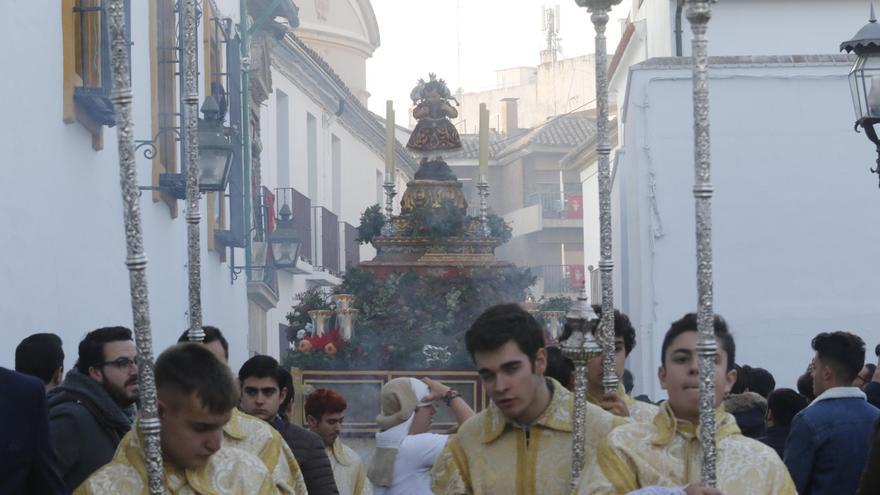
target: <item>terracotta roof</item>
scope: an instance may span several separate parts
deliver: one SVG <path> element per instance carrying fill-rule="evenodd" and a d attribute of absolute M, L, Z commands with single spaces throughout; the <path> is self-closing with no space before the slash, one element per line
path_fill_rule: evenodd
<path fill-rule="evenodd" d="M 444 159 L 451 160 L 466 160 L 473 159 L 475 160 L 479 158 L 479 134 L 464 134 L 460 136 L 462 143 L 462 149 L 456 152 L 443 154 Z M 489 153 L 490 157 L 496 156 L 503 147 L 504 136 L 496 133 L 491 133 L 489 139 Z"/>
<path fill-rule="evenodd" d="M 498 154 L 499 157 L 509 154 L 529 146 L 535 146 L 556 147 L 563 151 L 576 147 L 586 140 L 592 139 L 596 132 L 595 118 L 567 114 L 551 118 L 545 122 L 529 130 L 522 135 L 510 141 L 503 143 L 503 147 Z"/>

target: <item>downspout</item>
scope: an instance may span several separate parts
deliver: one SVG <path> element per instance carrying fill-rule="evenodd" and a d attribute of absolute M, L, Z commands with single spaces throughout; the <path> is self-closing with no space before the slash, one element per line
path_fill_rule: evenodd
<path fill-rule="evenodd" d="M 246 4 L 246 0 L 240 0 L 240 24 L 241 42 L 240 46 L 242 66 L 241 79 L 242 105 L 242 156 L 243 200 L 245 243 L 245 264 L 246 280 L 250 283 L 252 276 L 251 270 L 252 254 L 251 224 L 252 216 L 251 206 L 252 202 L 251 167 L 251 143 L 249 127 L 249 103 L 250 31 Z"/>
<path fill-rule="evenodd" d="M 682 50 L 683 42 L 683 35 L 682 22 L 683 8 L 685 0 L 677 0 L 677 4 L 675 16 L 675 32 L 676 54 L 677 57 L 681 57 L 683 54 Z"/>

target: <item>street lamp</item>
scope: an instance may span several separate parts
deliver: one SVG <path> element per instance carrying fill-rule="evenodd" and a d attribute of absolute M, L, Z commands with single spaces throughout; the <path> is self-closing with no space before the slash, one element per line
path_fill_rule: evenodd
<path fill-rule="evenodd" d="M 224 115 L 221 111 L 217 99 L 210 95 L 205 98 L 201 107 L 203 118 L 199 118 L 197 122 L 198 156 L 199 164 L 198 189 L 199 193 L 210 192 L 221 192 L 226 190 L 231 165 L 234 157 L 235 147 L 228 135 L 229 129 L 223 126 Z M 177 199 L 186 199 L 186 173 L 164 173 L 159 175 L 159 189 Z M 140 141 L 138 146 L 149 146 L 144 155 L 148 158 L 155 156 L 155 138 L 151 141 Z M 152 189 L 147 186 L 141 189 Z"/>
<path fill-rule="evenodd" d="M 276 221 L 277 225 L 275 230 L 269 234 L 267 240 L 271 248 L 274 261 L 274 267 L 282 269 L 288 269 L 295 268 L 299 257 L 299 251 L 302 243 L 295 229 L 290 206 L 285 203 L 280 210 Z"/>
<path fill-rule="evenodd" d="M 224 116 L 220 111 L 219 105 L 215 96 L 206 96 L 201 109 L 204 118 L 198 120 L 198 138 L 200 173 L 199 180 L 200 192 L 212 192 L 225 191 L 228 181 L 229 173 L 234 154 L 234 147 L 226 133 L 226 129 L 223 125 Z"/>
<path fill-rule="evenodd" d="M 840 46 L 840 50 L 857 54 L 857 59 L 849 75 L 850 87 L 856 116 L 855 129 L 858 133 L 858 127 L 862 127 L 867 137 L 877 147 L 878 157 L 877 163 L 879 167 L 871 169 L 871 172 L 880 174 L 880 141 L 875 130 L 874 125 L 880 122 L 880 26 L 877 21 L 872 4 L 869 23 L 862 27 L 852 39 L 844 42 Z"/>

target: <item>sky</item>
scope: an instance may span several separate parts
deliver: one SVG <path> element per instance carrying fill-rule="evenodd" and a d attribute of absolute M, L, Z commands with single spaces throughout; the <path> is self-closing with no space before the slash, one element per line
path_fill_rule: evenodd
<path fill-rule="evenodd" d="M 560 43 L 562 56 L 566 58 L 594 52 L 594 30 L 587 10 L 577 6 L 574 0 L 561 0 L 555 3 L 550 0 L 371 0 L 380 29 L 380 46 L 367 62 L 367 88 L 370 93 L 369 109 L 384 117 L 386 100 L 393 99 L 395 103 L 396 121 L 399 125 L 408 125 L 409 94 L 419 77 L 427 79 L 430 71 L 445 79 L 453 94 L 461 86 L 466 93 L 495 87 L 495 70 L 521 66 L 536 66 L 539 62 L 539 53 L 546 45 L 546 35 L 542 30 L 542 11 L 544 6 L 551 7 L 558 4 L 560 8 Z M 611 12 L 607 31 L 609 52 L 613 54 L 620 37 L 620 20 L 625 19 L 631 2 L 624 1 Z"/>

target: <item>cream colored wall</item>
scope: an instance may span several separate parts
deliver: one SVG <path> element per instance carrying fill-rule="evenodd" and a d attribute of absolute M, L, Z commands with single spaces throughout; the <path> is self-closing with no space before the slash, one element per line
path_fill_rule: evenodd
<path fill-rule="evenodd" d="M 490 113 L 490 127 L 501 132 L 500 117 L 504 98 L 518 98 L 518 122 L 520 128 L 532 128 L 546 121 L 549 117 L 574 111 L 588 110 L 595 108 L 595 82 L 594 55 L 586 55 L 540 65 L 536 67 L 504 69 L 497 71 L 498 88 L 462 94 L 460 98 L 459 118 L 455 123 L 460 133 L 471 134 L 478 133 L 479 103 L 486 103 Z M 534 77 L 529 77 L 529 69 L 533 72 Z M 512 84 L 520 80 L 522 84 Z"/>
<path fill-rule="evenodd" d="M 369 95 L 366 88 L 366 74 L 365 63 L 379 45 L 378 27 L 369 0 L 305 0 L 298 2 L 300 25 L 294 32 L 304 42 L 326 60 L 358 99 L 366 106 Z"/>

